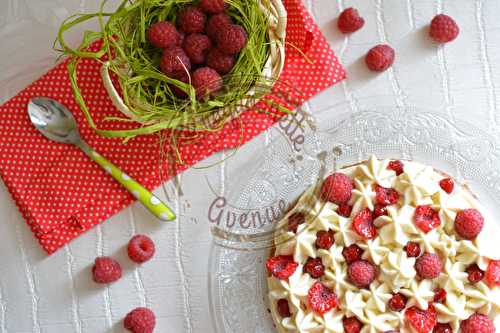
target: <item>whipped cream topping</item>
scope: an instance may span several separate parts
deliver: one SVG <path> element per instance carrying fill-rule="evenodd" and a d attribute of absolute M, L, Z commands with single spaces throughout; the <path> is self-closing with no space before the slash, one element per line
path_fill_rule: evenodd
<path fill-rule="evenodd" d="M 275 255 L 291 255 L 299 265 L 293 275 L 287 280 L 280 280 L 272 276 L 268 277 L 269 300 L 271 312 L 278 332 L 323 333 L 344 333 L 342 319 L 354 316 L 363 324 L 362 333 L 373 333 L 394 330 L 402 332 L 414 332 L 404 317 L 404 311 L 398 312 L 390 310 L 387 304 L 393 294 L 399 292 L 408 298 L 407 308 L 414 305 L 425 310 L 433 299 L 437 288 L 444 288 L 447 294 L 444 303 L 433 303 L 438 315 L 438 322 L 449 323 L 454 333 L 459 331 L 460 322 L 476 312 L 484 314 L 494 321 L 497 328 L 500 322 L 500 287 L 490 287 L 483 282 L 469 283 L 466 267 L 474 263 L 485 271 L 489 261 L 500 259 L 500 252 L 493 235 L 500 235 L 499 228 L 466 187 L 456 185 L 452 193 L 448 194 L 440 188 L 439 181 L 447 177 L 430 167 L 413 161 L 404 161 L 404 172 L 398 176 L 388 168 L 390 160 L 379 160 L 373 155 L 368 161 L 339 170 L 353 180 L 353 189 L 350 204 L 353 208 L 349 219 L 336 213 L 338 206 L 334 203 L 322 201 L 315 196 L 314 186 L 304 193 L 295 207 L 278 223 L 275 235 Z M 378 230 L 378 236 L 372 240 L 364 240 L 352 229 L 352 218 L 365 208 L 374 209 L 376 202 L 374 189 L 377 184 L 383 187 L 396 189 L 400 194 L 399 203 L 386 207 L 387 215 L 376 218 L 374 223 Z M 357 244 L 363 251 L 362 258 L 371 262 L 378 268 L 378 277 L 365 289 L 359 289 L 347 280 L 347 265 L 341 250 L 352 244 Z M 410 241 L 418 243 L 423 251 L 439 254 L 443 262 L 443 270 L 438 278 L 431 280 L 418 278 L 414 267 L 416 259 L 408 256 L 403 247 Z M 454 231 L 453 225 L 457 212 L 467 208 L 477 208 L 485 218 L 485 226 L 480 235 L 473 241 L 461 239 Z M 307 294 L 310 287 L 318 280 L 334 291 L 338 299 L 338 306 L 322 315 L 314 312 L 308 304 Z M 422 232 L 412 221 L 417 205 L 430 205 L 439 215 L 442 225 L 427 233 Z M 313 278 L 302 269 L 309 257 L 321 259 L 326 271 L 319 279 Z M 315 245 L 316 233 L 321 230 L 331 230 L 335 232 L 333 245 L 329 250 L 317 249 Z M 287 230 L 288 216 L 298 211 L 305 214 L 305 223 L 299 225 L 296 234 Z M 291 317 L 282 318 L 278 312 L 276 303 L 281 299 L 288 299 Z"/>

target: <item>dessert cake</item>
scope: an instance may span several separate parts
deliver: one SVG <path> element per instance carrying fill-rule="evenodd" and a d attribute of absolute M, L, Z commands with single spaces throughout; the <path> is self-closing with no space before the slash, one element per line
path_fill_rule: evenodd
<path fill-rule="evenodd" d="M 434 332 L 493 333 L 500 325 L 500 229 L 466 186 L 460 185 L 447 175 L 428 166 L 412 161 L 382 160 L 372 157 L 367 161 L 342 169 L 326 178 L 317 191 L 314 187 L 304 193 L 295 206 L 277 225 L 271 257 L 267 261 L 269 306 L 278 332 L 375 333 L 413 332 L 424 333 Z"/>

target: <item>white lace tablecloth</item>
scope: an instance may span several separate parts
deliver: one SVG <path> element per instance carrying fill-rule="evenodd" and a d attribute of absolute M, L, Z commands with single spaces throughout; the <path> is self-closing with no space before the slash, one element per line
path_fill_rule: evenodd
<path fill-rule="evenodd" d="M 176 223 L 158 225 L 141 206 L 136 204 L 74 241 L 51 257 L 47 257 L 39 248 L 2 183 L 0 190 L 0 333 L 31 332 L 123 332 L 121 319 L 132 308 L 145 305 L 152 308 L 157 316 L 157 332 L 213 332 L 210 316 L 207 285 L 208 257 L 211 241 L 206 214 L 214 196 L 209 183 L 218 191 L 227 186 L 226 167 L 223 163 L 209 170 L 188 170 L 180 177 L 182 193 L 177 193 L 176 187 L 169 183 L 165 185 L 167 195 L 179 218 Z M 347 70 L 349 78 L 308 102 L 305 108 L 312 113 L 334 103 L 348 102 L 353 111 L 376 105 L 415 105 L 432 110 L 452 119 L 465 119 L 496 133 L 500 120 L 500 2 L 496 0 L 442 0 L 432 1 L 410 0 L 304 0 Z M 71 13 L 96 9 L 97 0 L 0 0 L 0 101 L 5 101 L 53 66 L 56 55 L 51 48 L 59 23 Z M 442 11 L 454 17 L 462 28 L 459 39 L 443 48 L 436 47 L 427 40 L 426 26 L 432 17 Z M 124 267 L 124 278 L 108 287 L 97 286 L 90 279 L 90 266 L 97 255 L 110 255 L 120 260 Z M 157 254 L 153 261 L 139 267 L 132 266 L 126 258 L 125 244 L 135 232 L 150 234 L 157 244 Z M 369 48 L 378 43 L 390 43 L 396 50 L 397 61 L 392 68 L 379 76 L 366 71 L 362 57 Z M 335 19 L 341 9 L 350 6 L 358 8 L 366 20 L 365 28 L 348 37 L 337 32 Z M 79 34 L 73 34 L 70 38 L 76 42 Z M 220 159 L 219 155 L 211 158 L 212 163 Z M 156 191 L 161 197 L 164 191 Z"/>

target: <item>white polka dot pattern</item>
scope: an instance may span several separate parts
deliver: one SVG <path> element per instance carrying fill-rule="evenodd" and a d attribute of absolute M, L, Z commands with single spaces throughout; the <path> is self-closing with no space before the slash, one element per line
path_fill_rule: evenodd
<path fill-rule="evenodd" d="M 0 108 L 0 174 L 22 214 L 43 248 L 50 254 L 77 236 L 128 206 L 135 198 L 125 190 L 103 170 L 75 147 L 47 141 L 29 122 L 26 109 L 29 98 L 39 96 L 54 98 L 67 106 L 74 114 L 79 125 L 82 136 L 88 143 L 149 190 L 156 188 L 164 181 L 204 158 L 224 148 L 232 148 L 246 142 L 275 123 L 283 115 L 264 103 L 260 103 L 230 123 L 221 131 L 204 135 L 194 143 L 190 139 L 178 145 L 184 163 L 168 166 L 166 161 L 159 162 L 159 138 L 153 135 L 138 137 L 125 144 L 119 140 L 100 137 L 90 128 L 73 97 L 65 60 Z M 288 12 L 287 40 L 285 68 L 274 91 L 289 92 L 288 101 L 289 106 L 295 106 L 345 77 L 345 72 L 300 0 L 283 0 Z M 126 128 L 129 124 L 103 120 L 107 116 L 119 116 L 107 96 L 99 75 L 100 64 L 90 60 L 82 60 L 78 66 L 78 81 L 87 104 L 94 116 L 98 127 L 113 129 Z M 307 54 L 307 61 L 301 53 Z M 263 109 L 270 113 L 258 112 Z M 270 98 L 280 100 L 275 95 Z"/>

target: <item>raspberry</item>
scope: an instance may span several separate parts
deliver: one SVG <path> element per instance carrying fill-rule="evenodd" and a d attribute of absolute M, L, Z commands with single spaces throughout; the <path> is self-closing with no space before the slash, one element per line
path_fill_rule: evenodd
<path fill-rule="evenodd" d="M 433 331 L 433 333 L 453 333 L 453 331 L 451 325 L 446 323 L 437 323 Z"/>
<path fill-rule="evenodd" d="M 415 268 L 419 276 L 423 279 L 432 279 L 437 278 L 440 274 L 442 270 L 443 265 L 440 259 L 436 254 L 432 253 L 425 253 L 415 261 Z"/>
<path fill-rule="evenodd" d="M 466 271 L 468 275 L 468 280 L 472 283 L 474 284 L 480 281 L 484 278 L 484 271 L 483 271 L 479 268 L 477 264 L 473 264 L 469 266 L 468 266 L 466 270 Z"/>
<path fill-rule="evenodd" d="M 97 257 L 95 261 L 94 265 L 92 269 L 93 279 L 96 283 L 109 283 L 114 282 L 121 278 L 122 274 L 122 270 L 121 266 L 118 262 L 113 259 L 109 257 Z"/>
<path fill-rule="evenodd" d="M 203 99 L 216 93 L 222 89 L 223 85 L 223 81 L 220 75 L 214 70 L 208 67 L 203 67 L 196 70 L 192 73 L 192 85 L 196 90 L 196 94 L 198 99 Z"/>
<path fill-rule="evenodd" d="M 201 0 L 199 4 L 200 8 L 205 12 L 211 14 L 215 14 L 224 12 L 224 11 L 227 7 L 227 5 L 224 0 Z"/>
<path fill-rule="evenodd" d="M 399 312 L 403 310 L 406 307 L 407 303 L 407 297 L 404 295 L 400 293 L 395 293 L 391 298 L 388 303 L 389 308 L 393 311 Z"/>
<path fill-rule="evenodd" d="M 487 284 L 491 287 L 500 286 L 500 260 L 491 260 L 486 270 L 485 275 L 485 279 Z"/>
<path fill-rule="evenodd" d="M 426 233 L 427 233 L 436 228 L 441 224 L 440 218 L 438 213 L 429 205 L 422 205 L 416 207 L 414 214 L 414 222 L 417 227 Z"/>
<path fill-rule="evenodd" d="M 196 64 L 201 64 L 205 63 L 208 51 L 209 51 L 212 45 L 210 39 L 205 35 L 196 33 L 190 35 L 186 37 L 183 46 L 183 48 L 186 54 L 190 59 L 191 63 Z"/>
<path fill-rule="evenodd" d="M 207 56 L 207 66 L 215 70 L 222 75 L 229 73 L 235 65 L 235 60 L 234 56 L 225 54 L 213 47 L 209 52 Z"/>
<path fill-rule="evenodd" d="M 206 28 L 206 32 L 209 37 L 214 41 L 216 41 L 217 33 L 222 30 L 227 26 L 231 25 L 232 23 L 231 17 L 227 14 L 221 13 L 222 14 L 213 15 L 208 21 Z"/>
<path fill-rule="evenodd" d="M 294 213 L 288 217 L 288 230 L 294 233 L 296 233 L 299 225 L 304 223 L 305 221 L 305 217 L 303 213 L 301 212 L 296 212 Z"/>
<path fill-rule="evenodd" d="M 203 33 L 205 29 L 206 16 L 199 8 L 192 6 L 187 6 L 179 11 L 177 19 L 177 23 L 180 29 L 187 34 L 198 33 Z"/>
<path fill-rule="evenodd" d="M 433 301 L 437 303 L 444 303 L 446 299 L 447 293 L 445 289 L 441 288 L 438 289 L 433 292 L 435 292 L 434 296 Z"/>
<path fill-rule="evenodd" d="M 281 280 L 285 280 L 289 278 L 295 271 L 299 264 L 293 261 L 293 256 L 276 256 L 269 258 L 266 262 L 266 268 L 268 272 L 277 278 Z"/>
<path fill-rule="evenodd" d="M 239 53 L 245 46 L 247 42 L 247 34 L 245 30 L 239 25 L 232 24 L 223 27 L 216 34 L 217 48 L 222 52 L 226 54 L 233 55 Z"/>
<path fill-rule="evenodd" d="M 482 314 L 474 313 L 469 318 L 461 322 L 460 327 L 460 333 L 495 333 L 495 328 L 494 323 L 486 316 Z"/>
<path fill-rule="evenodd" d="M 155 246 L 152 240 L 148 236 L 142 235 L 136 235 L 129 241 L 128 246 L 128 255 L 131 260 L 137 263 L 142 263 L 147 261 L 152 258 L 155 253 Z"/>
<path fill-rule="evenodd" d="M 308 292 L 308 300 L 312 310 L 321 315 L 329 311 L 337 306 L 338 302 L 337 297 L 333 290 L 327 287 L 320 282 L 315 282 L 311 287 Z"/>
<path fill-rule="evenodd" d="M 279 314 L 282 318 L 286 318 L 291 316 L 290 310 L 289 308 L 289 304 L 287 299 L 279 299 L 277 303 L 277 310 Z"/>
<path fill-rule="evenodd" d="M 449 16 L 443 14 L 439 14 L 434 17 L 431 22 L 429 34 L 431 38 L 440 43 L 446 43 L 454 40 L 458 35 L 460 30 L 458 26 L 454 20 Z"/>
<path fill-rule="evenodd" d="M 454 186 L 454 182 L 452 178 L 444 178 L 446 179 L 442 179 L 439 183 L 440 187 L 447 193 L 450 194 L 453 192 Z"/>
<path fill-rule="evenodd" d="M 420 256 L 421 252 L 420 246 L 418 243 L 409 241 L 403 249 L 406 251 L 407 255 L 407 257 L 416 257 Z"/>
<path fill-rule="evenodd" d="M 188 94 L 183 90 L 176 86 L 172 84 L 169 85 L 169 86 L 173 93 L 178 97 L 182 99 L 184 99 L 188 97 Z M 176 78 L 177 80 L 185 83 L 189 83 L 189 75 L 185 71 L 181 73 L 179 73 L 179 77 Z"/>
<path fill-rule="evenodd" d="M 422 310 L 415 306 L 413 306 L 405 311 L 405 318 L 415 330 L 419 333 L 427 333 L 433 330 L 437 323 L 437 314 L 435 308 L 430 303 L 427 310 Z"/>
<path fill-rule="evenodd" d="M 484 224 L 484 219 L 480 212 L 476 209 L 471 208 L 463 210 L 457 213 L 455 220 L 454 227 L 457 234 L 466 239 L 471 240 L 475 239 L 478 236 L 482 229 Z"/>
<path fill-rule="evenodd" d="M 184 32 L 180 31 L 179 32 L 179 36 L 180 36 L 178 44 L 177 42 L 177 46 L 183 47 L 182 46 L 186 37 L 186 34 Z"/>
<path fill-rule="evenodd" d="M 322 230 L 316 233 L 316 240 L 315 244 L 318 249 L 323 249 L 328 250 L 333 245 L 334 241 L 334 232 L 331 230 L 326 231 Z"/>
<path fill-rule="evenodd" d="M 385 188 L 378 185 L 376 185 L 375 189 L 376 195 L 376 199 L 378 203 L 378 204 L 386 206 L 389 205 L 396 204 L 399 198 L 399 193 L 395 190 L 391 188 Z"/>
<path fill-rule="evenodd" d="M 173 24 L 169 22 L 159 22 L 150 26 L 147 32 L 148 39 L 155 47 L 162 48 L 167 48 L 179 45 L 180 40 L 181 36 Z"/>
<path fill-rule="evenodd" d="M 340 15 L 338 19 L 338 27 L 341 32 L 345 33 L 349 33 L 354 32 L 362 28 L 365 22 L 363 18 L 359 14 L 358 10 L 351 7 L 344 10 Z"/>
<path fill-rule="evenodd" d="M 387 216 L 387 211 L 386 206 L 380 204 L 376 204 L 374 205 L 373 218 L 375 219 L 381 216 Z"/>
<path fill-rule="evenodd" d="M 353 219 L 353 223 L 352 225 L 355 232 L 362 237 L 367 240 L 375 238 L 377 234 L 377 230 L 373 222 L 372 212 L 367 208 L 364 210 L 359 212 Z"/>
<path fill-rule="evenodd" d="M 341 216 L 346 217 L 350 217 L 352 210 L 353 207 L 346 203 L 343 203 L 339 205 L 336 212 Z"/>
<path fill-rule="evenodd" d="M 353 186 L 351 181 L 345 174 L 341 173 L 334 173 L 326 178 L 322 184 L 321 193 L 321 198 L 328 201 L 332 202 L 338 205 L 345 203 L 351 199 Z"/>
<path fill-rule="evenodd" d="M 324 275 L 325 268 L 322 262 L 321 258 L 309 258 L 305 264 L 304 267 L 304 271 L 308 273 L 313 278 L 319 278 Z"/>
<path fill-rule="evenodd" d="M 355 317 L 344 317 L 343 319 L 343 323 L 344 331 L 347 333 L 358 333 L 361 331 L 363 324 Z"/>
<path fill-rule="evenodd" d="M 347 273 L 349 281 L 359 288 L 367 287 L 374 281 L 376 272 L 375 268 L 372 264 L 367 261 L 363 260 L 359 260 L 350 264 L 349 264 Z"/>
<path fill-rule="evenodd" d="M 388 45 L 381 44 L 376 46 L 369 50 L 365 58 L 365 62 L 368 68 L 373 71 L 381 72 L 386 70 L 393 64 L 395 57 L 395 53 L 393 48 Z"/>
<path fill-rule="evenodd" d="M 164 50 L 163 55 L 161 59 L 160 68 L 163 73 L 168 76 L 175 79 L 183 77 L 191 68 L 191 63 L 188 57 L 183 50 L 179 47 L 172 47 Z"/>
<path fill-rule="evenodd" d="M 156 324 L 156 320 L 155 315 L 149 308 L 140 307 L 133 310 L 127 314 L 124 320 L 124 328 L 134 333 L 152 333 L 154 330 Z"/>
<path fill-rule="evenodd" d="M 350 264 L 361 259 L 361 258 L 363 251 L 358 245 L 354 244 L 351 245 L 347 247 L 344 247 L 342 254 L 346 260 L 347 264 Z"/>
<path fill-rule="evenodd" d="M 397 160 L 395 160 L 389 162 L 387 169 L 395 171 L 395 172 L 397 176 L 401 175 L 404 171 L 404 165 L 401 161 Z"/>

